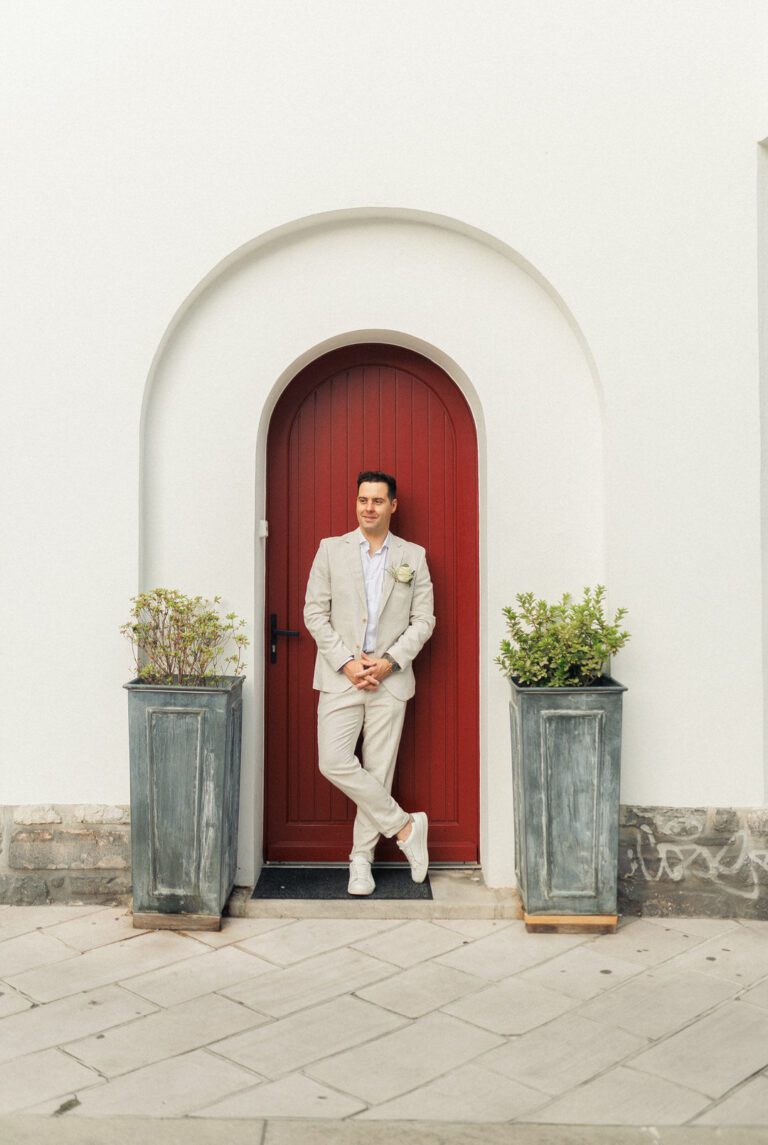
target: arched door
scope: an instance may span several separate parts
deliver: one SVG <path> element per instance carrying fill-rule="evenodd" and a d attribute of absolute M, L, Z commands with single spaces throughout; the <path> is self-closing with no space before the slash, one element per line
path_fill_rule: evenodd
<path fill-rule="evenodd" d="M 387 345 L 356 345 L 325 354 L 303 369 L 281 395 L 270 424 L 267 459 L 267 515 L 268 519 L 266 607 L 267 641 L 265 728 L 265 857 L 267 861 L 345 861 L 349 853 L 355 807 L 318 773 L 316 754 L 316 695 L 311 688 L 316 647 L 302 620 L 307 577 L 320 539 L 355 529 L 356 474 L 364 468 L 392 472 L 398 480 L 398 508 L 391 525 L 395 534 L 424 545 L 434 585 L 436 632 L 415 661 L 416 695 L 409 703 L 393 791 L 399 802 L 409 809 L 429 812 L 431 861 L 473 862 L 478 860 L 479 739 L 478 730 L 478 509 L 476 432 L 470 409 L 455 383 L 432 362 L 416 353 Z M 275 657 L 271 655 L 270 617 L 279 629 L 299 631 L 299 637 L 277 636 Z M 376 859 L 403 859 L 393 843 L 381 840 Z"/>

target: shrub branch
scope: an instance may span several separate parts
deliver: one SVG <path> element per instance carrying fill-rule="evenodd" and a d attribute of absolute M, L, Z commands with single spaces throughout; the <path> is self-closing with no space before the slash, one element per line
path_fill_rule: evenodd
<path fill-rule="evenodd" d="M 157 588 L 131 599 L 132 607 L 130 619 L 119 631 L 131 641 L 137 676 L 145 683 L 199 685 L 214 684 L 226 675 L 241 675 L 245 667 L 241 657 L 249 640 L 242 631 L 246 622 L 233 612 L 220 616 L 217 607 L 222 599 L 217 596 L 211 602 L 199 596 L 189 597 L 177 590 Z"/>
<path fill-rule="evenodd" d="M 501 641 L 500 652 L 495 661 L 504 673 L 520 685 L 558 687 L 588 686 L 600 678 L 610 657 L 629 641 L 629 633 L 620 626 L 627 612 L 626 608 L 619 608 L 611 622 L 604 615 L 605 586 L 598 585 L 593 589 L 585 587 L 583 600 L 576 602 L 566 593 L 559 602 L 552 604 L 534 597 L 533 593 L 521 593 L 516 596 L 518 608 L 507 607 L 503 609 L 507 624 L 507 637 Z"/>

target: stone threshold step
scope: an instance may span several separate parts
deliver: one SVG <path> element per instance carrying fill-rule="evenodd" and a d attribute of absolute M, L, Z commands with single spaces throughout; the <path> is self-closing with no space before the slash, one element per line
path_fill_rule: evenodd
<path fill-rule="evenodd" d="M 429 877 L 433 896 L 432 900 L 387 900 L 371 901 L 364 898 L 351 898 L 347 900 L 265 899 L 254 900 L 250 897 L 253 888 L 237 887 L 230 897 L 226 913 L 232 917 L 277 918 L 345 918 L 432 919 L 519 919 L 522 915 L 522 904 L 516 888 L 489 888 L 485 886 L 479 867 L 430 871 Z"/>

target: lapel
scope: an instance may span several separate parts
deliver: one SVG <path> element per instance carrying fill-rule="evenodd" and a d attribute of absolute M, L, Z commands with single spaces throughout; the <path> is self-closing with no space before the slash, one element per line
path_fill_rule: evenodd
<path fill-rule="evenodd" d="M 360 547 L 358 531 L 356 530 L 345 535 L 344 539 L 347 543 L 346 559 L 348 570 L 364 610 L 367 606 L 360 552 Z"/>
<path fill-rule="evenodd" d="M 403 542 L 390 532 L 385 575 L 379 610 L 380 617 L 396 584 L 394 578 L 389 572 L 391 568 L 404 562 L 405 548 Z"/>

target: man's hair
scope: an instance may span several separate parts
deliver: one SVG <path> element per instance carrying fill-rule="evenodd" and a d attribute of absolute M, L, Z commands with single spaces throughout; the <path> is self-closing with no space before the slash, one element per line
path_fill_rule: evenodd
<path fill-rule="evenodd" d="M 388 496 L 391 501 L 395 499 L 397 495 L 397 487 L 395 477 L 380 471 L 363 471 L 358 474 L 357 481 L 357 487 L 359 492 L 360 485 L 367 482 L 374 483 L 385 483 L 388 488 Z"/>

